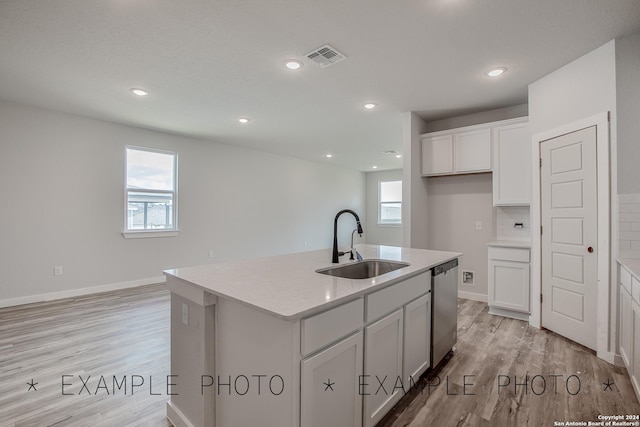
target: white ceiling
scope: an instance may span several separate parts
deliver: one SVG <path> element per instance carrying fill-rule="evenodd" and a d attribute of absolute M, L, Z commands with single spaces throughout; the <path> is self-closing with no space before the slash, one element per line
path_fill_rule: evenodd
<path fill-rule="evenodd" d="M 402 167 L 402 159 L 382 154 L 383 150 L 402 150 L 402 112 L 414 111 L 429 121 L 527 102 L 527 85 L 616 37 L 640 31 L 640 0 L 129 0 L 0 0 L 0 98 L 62 111 L 344 166 L 364 171 Z M 284 59 L 297 58 L 327 43 L 347 56 L 346 60 L 324 69 L 307 60 L 297 73 L 283 68 Z M 496 65 L 509 68 L 501 78 L 491 80 L 483 73 Z M 135 87 L 145 88 L 151 94 L 143 98 L 133 96 L 128 89 Z M 378 108 L 366 111 L 362 106 L 367 101 L 378 103 Z M 244 115 L 252 120 L 244 126 L 236 120 Z M 335 155 L 331 160 L 323 157 L 328 151 Z"/>

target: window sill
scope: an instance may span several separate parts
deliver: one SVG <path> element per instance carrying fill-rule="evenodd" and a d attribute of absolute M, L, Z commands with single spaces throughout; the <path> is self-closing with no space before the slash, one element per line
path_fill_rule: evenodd
<path fill-rule="evenodd" d="M 179 230 L 142 230 L 140 231 L 130 231 L 122 232 L 123 237 L 127 239 L 134 238 L 152 238 L 169 237 L 173 237 L 178 236 Z"/>
<path fill-rule="evenodd" d="M 400 224 L 381 223 L 377 223 L 378 227 L 386 227 L 397 228 L 401 228 L 402 226 L 401 222 Z"/>

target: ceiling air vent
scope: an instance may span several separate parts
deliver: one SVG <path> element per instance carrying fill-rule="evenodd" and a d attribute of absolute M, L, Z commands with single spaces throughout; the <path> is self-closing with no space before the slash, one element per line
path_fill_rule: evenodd
<path fill-rule="evenodd" d="M 329 45 L 325 45 L 305 55 L 308 59 L 323 67 L 326 67 L 336 63 L 346 58 L 346 56 L 339 52 L 335 49 Z"/>

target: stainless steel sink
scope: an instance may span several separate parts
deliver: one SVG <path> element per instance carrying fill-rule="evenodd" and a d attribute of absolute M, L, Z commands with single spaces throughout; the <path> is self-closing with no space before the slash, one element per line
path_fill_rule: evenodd
<path fill-rule="evenodd" d="M 366 279 L 375 277 L 410 265 L 410 264 L 402 262 L 374 259 L 365 260 L 338 266 L 325 268 L 316 270 L 317 273 L 338 277 L 352 279 Z"/>

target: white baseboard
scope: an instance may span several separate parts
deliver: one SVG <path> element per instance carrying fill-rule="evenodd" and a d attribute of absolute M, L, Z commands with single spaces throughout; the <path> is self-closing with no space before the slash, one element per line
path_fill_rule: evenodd
<path fill-rule="evenodd" d="M 71 290 L 41 294 L 9 299 L 0 300 L 0 308 L 35 303 L 40 302 L 44 302 L 93 294 L 147 285 L 165 282 L 165 276 L 157 277 L 117 283 L 99 286 L 75 289 Z"/>
<path fill-rule="evenodd" d="M 458 298 L 466 299 L 483 302 L 488 302 L 488 297 L 487 295 L 469 292 L 459 290 L 458 293 Z"/>

